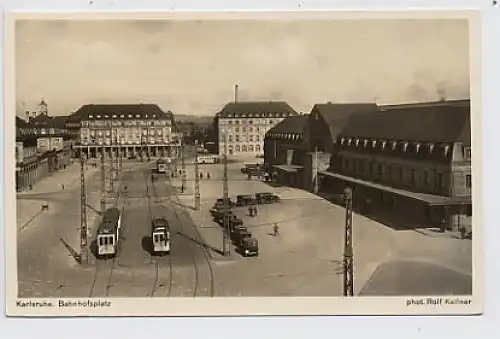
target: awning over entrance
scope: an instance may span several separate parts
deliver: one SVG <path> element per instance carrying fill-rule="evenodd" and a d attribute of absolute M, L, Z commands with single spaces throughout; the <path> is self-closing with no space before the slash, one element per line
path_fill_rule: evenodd
<path fill-rule="evenodd" d="M 279 170 L 291 173 L 294 173 L 298 171 L 299 170 L 303 169 L 303 166 L 295 165 L 289 165 L 283 164 L 285 165 L 273 165 L 273 167 Z"/>
<path fill-rule="evenodd" d="M 348 182 L 376 189 L 403 196 L 412 199 L 419 200 L 425 202 L 430 205 L 448 205 L 446 206 L 454 205 L 458 205 L 471 204 L 472 201 L 471 197 L 461 197 L 453 198 L 423 193 L 418 193 L 396 188 L 391 187 L 355 178 L 339 174 L 326 171 L 319 171 L 318 174 L 326 176 L 331 177 Z"/>

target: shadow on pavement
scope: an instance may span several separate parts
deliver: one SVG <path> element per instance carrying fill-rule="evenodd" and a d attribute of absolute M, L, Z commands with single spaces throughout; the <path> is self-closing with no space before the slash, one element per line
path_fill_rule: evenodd
<path fill-rule="evenodd" d="M 63 245 L 68 251 L 69 253 L 78 264 L 81 264 L 81 259 L 80 254 L 75 251 L 63 238 L 60 238 L 60 240 Z"/>
<path fill-rule="evenodd" d="M 149 236 L 145 236 L 141 239 L 141 243 L 142 249 L 150 255 L 152 256 L 155 254 L 153 253 L 152 238 Z"/>
<path fill-rule="evenodd" d="M 416 261 L 392 261 L 379 265 L 359 293 L 360 296 L 406 296 L 451 295 L 472 295 L 472 276 L 436 264 Z"/>
<path fill-rule="evenodd" d="M 179 232 L 177 232 L 177 234 L 182 236 L 187 239 L 206 249 L 210 250 L 220 255 L 221 255 L 225 254 L 221 250 L 202 242 L 198 240 L 194 239 L 183 233 Z"/>

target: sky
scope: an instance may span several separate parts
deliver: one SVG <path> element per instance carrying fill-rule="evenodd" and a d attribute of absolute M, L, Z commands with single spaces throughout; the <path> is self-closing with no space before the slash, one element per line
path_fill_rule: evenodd
<path fill-rule="evenodd" d="M 234 85 L 239 85 L 238 101 L 287 101 L 297 112 L 309 112 L 315 103 L 334 102 L 375 102 L 383 104 L 435 100 L 444 97 L 451 99 L 469 98 L 469 41 L 468 23 L 465 19 L 293 20 L 244 21 L 214 20 L 197 21 L 177 20 L 74 20 L 21 20 L 16 23 L 15 69 L 16 73 L 16 115 L 24 116 L 24 110 L 35 110 L 42 97 L 48 104 L 49 115 L 67 115 L 86 104 L 153 103 L 176 114 L 199 115 L 214 115 L 227 103 L 234 100 Z"/>

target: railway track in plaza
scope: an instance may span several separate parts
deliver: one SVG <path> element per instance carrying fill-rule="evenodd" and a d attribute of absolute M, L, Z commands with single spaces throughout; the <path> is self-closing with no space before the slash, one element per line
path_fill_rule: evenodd
<path fill-rule="evenodd" d="M 202 269 L 196 259 L 195 251 L 191 251 L 191 255 L 193 266 L 193 272 L 194 276 L 193 283 L 193 297 L 213 297 L 215 293 L 213 268 L 209 253 L 195 227 L 193 225 L 195 236 L 196 245 L 194 248 L 199 250 L 203 253 L 204 262 L 206 262 L 208 270 L 208 276 L 209 282 L 206 291 L 202 290 L 201 279 Z M 168 183 L 168 187 L 167 198 L 177 220 L 181 228 L 181 233 L 185 232 L 185 226 L 179 214 L 186 211 L 178 211 L 183 207 L 175 207 L 178 206 L 182 206 L 180 201 L 176 193 L 170 191 L 171 184 L 170 179 L 167 179 Z M 172 198 L 173 195 L 174 201 Z"/>
<path fill-rule="evenodd" d="M 204 296 L 212 297 L 214 294 L 213 270 L 211 261 L 208 253 L 205 247 L 201 245 L 201 237 L 196 236 L 196 241 L 200 243 L 196 245 L 190 253 L 192 264 L 192 270 L 189 276 L 192 277 L 192 289 L 190 293 L 191 297 Z M 174 273 L 173 264 L 175 253 L 160 257 L 150 257 L 155 269 L 155 277 L 152 289 L 150 295 L 152 297 L 172 297 L 187 296 L 183 289 L 190 283 L 182 284 L 173 284 L 174 280 Z M 155 180 L 150 180 L 146 173 L 146 194 L 148 198 L 149 212 L 150 219 L 156 217 L 161 206 L 163 205 L 157 193 L 157 186 L 159 182 Z M 206 291 L 202 290 L 201 277 L 202 269 L 197 261 L 195 250 L 198 248 L 203 252 L 203 257 L 207 264 L 209 279 L 209 285 L 206 289 Z M 180 203 L 175 192 L 174 195 L 177 201 L 173 201 L 171 191 L 167 190 L 167 197 L 169 205 L 173 212 L 175 220 L 171 220 L 179 225 L 180 229 L 180 233 L 184 233 L 185 227 L 180 215 L 180 211 L 176 208 L 176 204 Z M 179 281 L 183 277 L 179 274 Z M 170 184 L 170 181 L 165 184 Z"/>
<path fill-rule="evenodd" d="M 150 298 L 158 295 L 162 292 L 161 294 L 166 297 L 170 296 L 170 292 L 172 287 L 172 263 L 170 255 L 163 257 L 155 257 L 150 252 L 150 260 L 154 267 L 154 279 L 152 287 L 149 293 Z M 145 172 L 144 175 L 146 186 L 146 194 L 148 206 L 148 225 L 151 225 L 154 218 L 159 216 L 160 203 L 156 191 L 155 184 L 152 179 L 152 173 Z M 160 264 L 166 264 L 166 268 L 164 271 L 164 267 Z M 164 274 L 168 277 L 163 279 Z"/>
<path fill-rule="evenodd" d="M 117 249 L 116 255 L 112 258 L 104 260 L 96 260 L 93 276 L 93 280 L 91 286 L 89 294 L 89 298 L 104 297 L 109 297 L 111 287 L 113 287 L 112 281 L 113 279 L 113 274 L 118 266 L 118 261 L 120 253 L 121 239 L 119 239 Z M 119 204 L 117 203 L 122 199 L 123 200 L 122 205 L 120 211 L 122 217 L 123 217 L 126 206 L 128 202 L 126 198 L 126 194 L 123 194 L 123 188 L 120 184 L 118 195 L 115 204 L 118 208 Z"/>

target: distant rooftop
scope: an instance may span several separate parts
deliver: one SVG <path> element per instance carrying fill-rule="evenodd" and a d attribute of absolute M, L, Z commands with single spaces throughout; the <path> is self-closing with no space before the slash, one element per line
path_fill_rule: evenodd
<path fill-rule="evenodd" d="M 271 117 L 287 117 L 299 114 L 289 105 L 283 101 L 256 101 L 254 102 L 233 102 L 226 104 L 222 110 L 217 114 L 221 118 L 248 118 Z"/>

